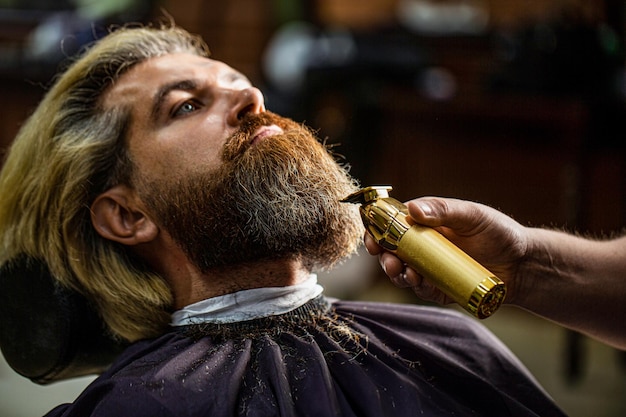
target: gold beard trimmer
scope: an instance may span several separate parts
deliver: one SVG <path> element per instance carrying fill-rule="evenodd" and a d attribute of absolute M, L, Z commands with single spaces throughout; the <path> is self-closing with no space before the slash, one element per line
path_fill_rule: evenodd
<path fill-rule="evenodd" d="M 505 284 L 498 278 L 453 244 L 434 229 L 418 225 L 412 225 L 407 221 L 408 213 L 407 207 L 396 199 L 389 197 L 390 186 L 374 186 L 364 188 L 345 198 L 343 202 L 360 204 L 360 214 L 366 229 L 379 245 L 391 252 L 424 277 L 475 317 L 482 319 L 490 316 L 499 308 L 505 297 L 506 291 Z"/>

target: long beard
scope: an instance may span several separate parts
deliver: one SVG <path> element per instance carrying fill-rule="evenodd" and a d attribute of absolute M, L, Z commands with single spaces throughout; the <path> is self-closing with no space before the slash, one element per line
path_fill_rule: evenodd
<path fill-rule="evenodd" d="M 223 165 L 217 171 L 192 175 L 179 181 L 165 183 L 144 183 L 142 197 L 159 221 L 196 266 L 204 272 L 217 268 L 267 260 L 299 258 L 311 269 L 328 269 L 355 251 L 361 240 L 363 229 L 357 208 L 339 201 L 357 189 L 357 184 L 307 128 L 270 113 L 247 117 L 240 130 L 225 143 L 222 156 Z M 249 138 L 259 126 L 275 124 L 283 128 L 284 133 L 266 138 L 251 147 Z"/>

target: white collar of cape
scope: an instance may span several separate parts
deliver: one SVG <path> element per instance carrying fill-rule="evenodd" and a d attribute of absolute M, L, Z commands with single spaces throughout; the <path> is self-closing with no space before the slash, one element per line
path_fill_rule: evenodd
<path fill-rule="evenodd" d="M 301 283 L 294 285 L 282 287 L 274 287 L 250 289 L 207 299 L 194 303 L 174 312 L 170 324 L 174 326 L 181 326 L 204 323 L 226 324 L 283 314 L 296 309 L 323 293 L 323 287 L 317 284 L 317 274 L 311 274 L 308 279 Z"/>

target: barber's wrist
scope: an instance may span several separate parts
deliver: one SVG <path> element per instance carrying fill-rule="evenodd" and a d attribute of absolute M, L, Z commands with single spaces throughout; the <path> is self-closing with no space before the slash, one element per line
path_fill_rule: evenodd
<path fill-rule="evenodd" d="M 539 296 L 538 291 L 542 285 L 542 281 L 548 276 L 556 273 L 553 267 L 547 236 L 544 235 L 545 230 L 536 228 L 524 228 L 525 247 L 525 251 L 518 261 L 512 281 L 509 285 L 514 287 L 511 292 L 514 293 L 508 303 L 524 308 L 532 309 L 534 304 L 538 301 Z"/>

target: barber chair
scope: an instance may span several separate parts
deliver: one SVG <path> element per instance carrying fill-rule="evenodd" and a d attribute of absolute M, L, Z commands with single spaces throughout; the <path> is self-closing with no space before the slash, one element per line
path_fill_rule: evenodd
<path fill-rule="evenodd" d="M 58 285 L 43 262 L 22 255 L 0 267 L 0 349 L 10 367 L 18 373 L 38 384 L 48 384 L 56 381 L 103 372 L 126 345 L 112 337 L 107 331 L 102 321 L 92 306 L 78 293 Z"/>

